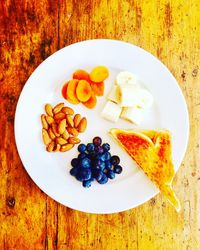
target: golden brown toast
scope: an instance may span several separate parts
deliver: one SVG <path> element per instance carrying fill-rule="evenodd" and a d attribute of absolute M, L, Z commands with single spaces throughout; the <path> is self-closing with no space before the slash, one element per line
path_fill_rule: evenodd
<path fill-rule="evenodd" d="M 127 152 L 137 164 L 145 173 L 150 179 L 160 190 L 167 198 L 171 204 L 175 207 L 177 211 L 180 211 L 180 204 L 172 188 L 172 181 L 175 174 L 172 159 L 172 144 L 171 133 L 167 130 L 161 130 L 157 131 L 153 130 L 131 130 L 111 129 L 110 133 L 123 149 L 127 151 Z"/>

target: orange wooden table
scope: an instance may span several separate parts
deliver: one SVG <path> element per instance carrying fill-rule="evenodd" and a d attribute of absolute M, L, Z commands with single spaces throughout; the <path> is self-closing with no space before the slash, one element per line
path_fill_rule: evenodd
<path fill-rule="evenodd" d="M 0 250 L 19 250 L 62 249 L 77 250 L 81 249 L 110 250 L 138 249 L 143 250 L 195 250 L 200 249 L 200 151 L 199 147 L 200 139 L 200 29 L 200 2 L 196 0 L 191 1 L 171 0 L 157 0 L 153 1 L 141 0 L 112 0 L 81 1 L 45 0 L 5 0 L 0 2 L 0 146 Z M 179 214 L 167 203 L 165 198 L 160 194 L 146 203 L 137 208 L 122 213 L 107 215 L 93 215 L 74 211 L 57 203 L 41 191 L 32 181 L 23 167 L 16 149 L 14 134 L 14 118 L 17 101 L 21 91 L 26 81 L 35 68 L 47 57 L 60 48 L 75 42 L 93 38 L 108 38 L 126 41 L 139 46 L 149 51 L 163 61 L 177 79 L 186 98 L 190 115 L 190 140 L 186 156 L 177 174 L 173 184 L 176 192 L 181 201 L 182 209 Z"/>

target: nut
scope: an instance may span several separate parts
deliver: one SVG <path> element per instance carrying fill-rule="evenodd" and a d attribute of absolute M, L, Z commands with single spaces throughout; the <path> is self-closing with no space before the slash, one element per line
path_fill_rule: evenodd
<path fill-rule="evenodd" d="M 55 142 L 53 141 L 51 141 L 48 145 L 46 149 L 47 149 L 48 152 L 52 152 L 53 151 L 55 146 Z"/>
<path fill-rule="evenodd" d="M 73 115 L 74 114 L 74 110 L 69 107 L 64 107 L 60 110 L 67 115 Z"/>
<path fill-rule="evenodd" d="M 60 103 L 58 104 L 54 107 L 53 112 L 55 114 L 59 113 L 64 106 L 64 103 Z"/>
<path fill-rule="evenodd" d="M 67 129 L 68 133 L 76 137 L 76 135 L 77 137 L 79 133 L 78 132 L 76 128 L 68 127 Z"/>
<path fill-rule="evenodd" d="M 74 120 L 74 127 L 77 128 L 81 120 L 81 115 L 80 114 L 76 114 L 74 117 L 73 122 Z"/>
<path fill-rule="evenodd" d="M 60 135 L 57 130 L 57 126 L 56 123 L 53 123 L 52 126 L 53 133 L 54 133 L 56 137 L 60 137 Z"/>
<path fill-rule="evenodd" d="M 61 137 L 57 137 L 56 140 L 57 143 L 61 145 L 67 144 L 67 140 L 66 140 Z"/>
<path fill-rule="evenodd" d="M 69 143 L 72 144 L 76 144 L 80 143 L 80 139 L 76 137 L 70 137 L 68 140 Z"/>
<path fill-rule="evenodd" d="M 66 140 L 68 140 L 69 136 L 69 134 L 67 130 L 66 129 L 62 135 L 62 137 Z"/>
<path fill-rule="evenodd" d="M 49 128 L 48 132 L 49 136 L 53 141 L 56 137 L 52 129 L 53 128 Z"/>
<path fill-rule="evenodd" d="M 53 117 L 50 116 L 46 116 L 46 120 L 49 125 L 51 125 L 54 121 Z"/>
<path fill-rule="evenodd" d="M 63 134 L 65 130 L 66 126 L 66 119 L 63 119 L 63 121 L 62 119 L 58 125 L 58 130 L 59 134 Z"/>
<path fill-rule="evenodd" d="M 83 132 L 84 132 L 87 126 L 87 121 L 85 117 L 83 118 L 82 118 L 77 128 L 78 132 L 82 133 Z"/>
<path fill-rule="evenodd" d="M 61 112 L 58 112 L 60 113 L 56 113 L 54 116 L 54 119 L 57 120 L 61 120 L 65 118 L 65 114 Z"/>
<path fill-rule="evenodd" d="M 62 145 L 60 149 L 61 152 L 65 152 L 73 148 L 74 146 L 74 144 L 64 144 L 66 145 Z"/>
<path fill-rule="evenodd" d="M 47 130 L 48 128 L 48 123 L 47 122 L 44 114 L 41 115 L 41 120 L 43 128 Z"/>
<path fill-rule="evenodd" d="M 51 105 L 50 104 L 46 104 L 45 106 L 45 110 L 48 116 L 54 117 L 53 116 L 53 110 Z"/>
<path fill-rule="evenodd" d="M 43 140 L 45 145 L 47 145 L 51 142 L 51 138 L 50 138 L 48 133 L 46 129 L 45 131 L 44 127 L 42 130 L 42 134 Z"/>
<path fill-rule="evenodd" d="M 74 127 L 74 122 L 71 116 L 70 115 L 66 115 L 66 119 L 68 124 L 70 127 Z"/>
<path fill-rule="evenodd" d="M 56 152 L 58 152 L 60 150 L 61 146 L 60 144 L 56 144 L 53 151 Z"/>

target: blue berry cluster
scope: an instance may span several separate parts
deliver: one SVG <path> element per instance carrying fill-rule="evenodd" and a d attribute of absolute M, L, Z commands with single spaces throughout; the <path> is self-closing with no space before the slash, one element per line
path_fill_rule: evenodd
<path fill-rule="evenodd" d="M 110 145 L 107 143 L 102 144 L 102 139 L 99 137 L 94 137 L 92 143 L 84 144 L 80 144 L 78 147 L 79 154 L 77 158 L 72 159 L 71 163 L 72 167 L 69 173 L 77 179 L 77 180 L 82 182 L 83 187 L 90 187 L 93 181 L 96 180 L 100 184 L 104 184 L 108 182 L 108 179 L 114 179 L 116 174 L 120 174 L 122 172 L 122 168 L 119 164 L 121 159 L 116 155 L 111 156 L 110 152 Z"/>

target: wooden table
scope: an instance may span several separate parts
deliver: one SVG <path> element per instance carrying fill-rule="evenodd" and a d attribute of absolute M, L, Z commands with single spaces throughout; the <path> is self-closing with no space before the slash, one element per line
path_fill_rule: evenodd
<path fill-rule="evenodd" d="M 143 0 L 125 0 L 68 1 L 58 0 L 5 0 L 0 3 L 0 113 L 0 165 L 0 250 L 19 250 L 62 249 L 77 250 L 81 249 L 110 250 L 136 249 L 143 250 L 195 250 L 200 249 L 200 152 L 199 146 L 200 140 L 200 30 L 200 2 L 196 0 L 191 1 L 171 0 L 157 0 L 153 1 Z M 135 209 L 116 214 L 106 215 L 92 215 L 72 210 L 57 203 L 40 190 L 29 177 L 21 162 L 16 148 L 14 136 L 14 118 L 17 101 L 21 91 L 26 81 L 35 68 L 47 57 L 62 47 L 79 41 L 94 38 L 106 38 L 122 40 L 139 46 L 147 50 L 164 62 L 174 75 L 178 81 L 187 101 L 190 117 L 190 140 L 186 155 L 173 183 L 176 192 L 181 202 L 182 210 L 178 215 L 161 194 Z"/>

